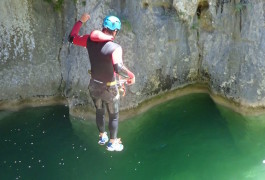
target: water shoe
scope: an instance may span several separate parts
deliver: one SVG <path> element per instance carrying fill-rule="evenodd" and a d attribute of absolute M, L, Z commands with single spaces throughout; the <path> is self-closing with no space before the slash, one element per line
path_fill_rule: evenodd
<path fill-rule="evenodd" d="M 107 145 L 107 150 L 110 151 L 122 151 L 124 147 L 122 144 L 121 139 L 120 141 L 120 137 L 119 139 L 115 139 L 113 143 L 109 142 Z"/>
<path fill-rule="evenodd" d="M 104 144 L 107 143 L 109 139 L 107 135 L 107 132 L 104 132 L 102 136 L 99 136 L 99 139 L 98 144 L 102 145 L 106 145 Z"/>

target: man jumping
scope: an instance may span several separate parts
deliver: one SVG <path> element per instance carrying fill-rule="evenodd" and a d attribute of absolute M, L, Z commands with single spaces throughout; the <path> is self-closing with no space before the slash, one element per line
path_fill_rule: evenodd
<path fill-rule="evenodd" d="M 98 30 L 95 30 L 88 34 L 81 36 L 79 34 L 80 29 L 85 22 L 91 18 L 88 13 L 84 13 L 79 21 L 76 22 L 69 36 L 69 41 L 75 45 L 87 48 L 91 67 L 91 77 L 89 87 L 90 94 L 93 100 L 96 110 L 96 122 L 99 132 L 99 144 L 103 145 L 108 142 L 107 146 L 107 150 L 112 151 L 123 151 L 123 144 L 117 136 L 118 129 L 119 109 L 120 95 L 118 89 L 116 78 L 116 74 L 127 80 L 125 84 L 130 85 L 135 83 L 135 77 L 133 73 L 124 66 L 122 59 L 122 50 L 121 46 L 113 41 L 118 32 L 121 28 L 121 22 L 116 16 L 108 16 L 104 18 L 102 31 Z M 105 129 L 105 110 L 107 109 L 109 116 L 109 125 L 108 125 L 110 136 L 110 142 Z"/>

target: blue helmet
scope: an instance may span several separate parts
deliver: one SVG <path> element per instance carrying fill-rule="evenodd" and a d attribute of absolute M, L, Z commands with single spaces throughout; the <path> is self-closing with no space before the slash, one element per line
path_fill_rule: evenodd
<path fill-rule="evenodd" d="M 116 30 L 120 30 L 121 28 L 121 21 L 115 16 L 106 16 L 103 21 L 103 28 L 107 28 L 113 31 Z"/>

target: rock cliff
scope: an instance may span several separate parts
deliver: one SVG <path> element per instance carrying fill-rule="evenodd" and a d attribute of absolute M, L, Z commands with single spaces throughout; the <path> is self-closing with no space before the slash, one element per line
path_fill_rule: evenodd
<path fill-rule="evenodd" d="M 81 33 L 89 33 L 94 29 L 101 29 L 102 20 L 106 15 L 111 14 L 118 16 L 122 22 L 122 29 L 115 41 L 122 45 L 124 53 L 124 63 L 136 74 L 136 84 L 127 88 L 127 96 L 122 98 L 121 105 L 122 109 L 135 107 L 143 101 L 164 92 L 197 83 L 204 84 L 210 89 L 211 93 L 221 96 L 243 106 L 256 108 L 265 106 L 265 0 L 189 0 L 138 0 L 132 1 L 124 0 L 13 0 L 1 0 L 0 5 L 0 62 L 1 90 L 0 99 L 2 103 L 12 100 L 60 96 L 66 97 L 71 107 L 84 104 L 92 105 L 87 88 L 90 78 L 87 72 L 90 67 L 86 49 L 73 46 L 67 42 L 67 38 L 75 21 L 85 12 L 91 12 L 91 20 L 82 27 Z"/>

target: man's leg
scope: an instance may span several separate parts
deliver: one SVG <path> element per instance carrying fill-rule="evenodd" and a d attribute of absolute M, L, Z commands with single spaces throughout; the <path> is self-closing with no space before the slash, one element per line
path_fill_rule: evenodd
<path fill-rule="evenodd" d="M 96 107 L 96 122 L 99 132 L 99 139 L 98 144 L 103 145 L 107 142 L 108 142 L 109 139 L 106 132 L 105 131 L 105 103 L 100 99 L 93 99 L 94 103 Z"/>
<path fill-rule="evenodd" d="M 109 126 L 110 136 L 110 140 L 107 146 L 107 150 L 110 151 L 122 151 L 124 147 L 122 144 L 122 143 L 119 138 L 117 138 L 118 127 L 119 111 L 119 100 L 112 103 L 108 103 L 107 105 L 109 116 Z"/>
<path fill-rule="evenodd" d="M 110 137 L 111 141 L 112 139 L 116 139 L 117 138 L 118 128 L 118 123 L 119 113 L 110 113 L 109 116 L 109 125 Z"/>
<path fill-rule="evenodd" d="M 110 136 L 110 140 L 113 140 L 117 138 L 118 127 L 119 111 L 119 99 L 115 99 L 112 103 L 107 103 L 107 108 L 109 116 L 109 126 Z"/>
<path fill-rule="evenodd" d="M 96 122 L 98 129 L 101 135 L 102 134 L 105 132 L 105 105 L 102 101 L 101 99 L 93 99 L 96 109 Z"/>
<path fill-rule="evenodd" d="M 100 133 L 100 137 L 105 131 L 105 109 L 106 109 L 101 97 L 99 96 L 104 90 L 100 85 L 92 80 L 90 83 L 88 87 L 89 89 L 90 95 L 93 101 L 94 105 L 96 109 L 96 122 L 98 129 Z"/>

